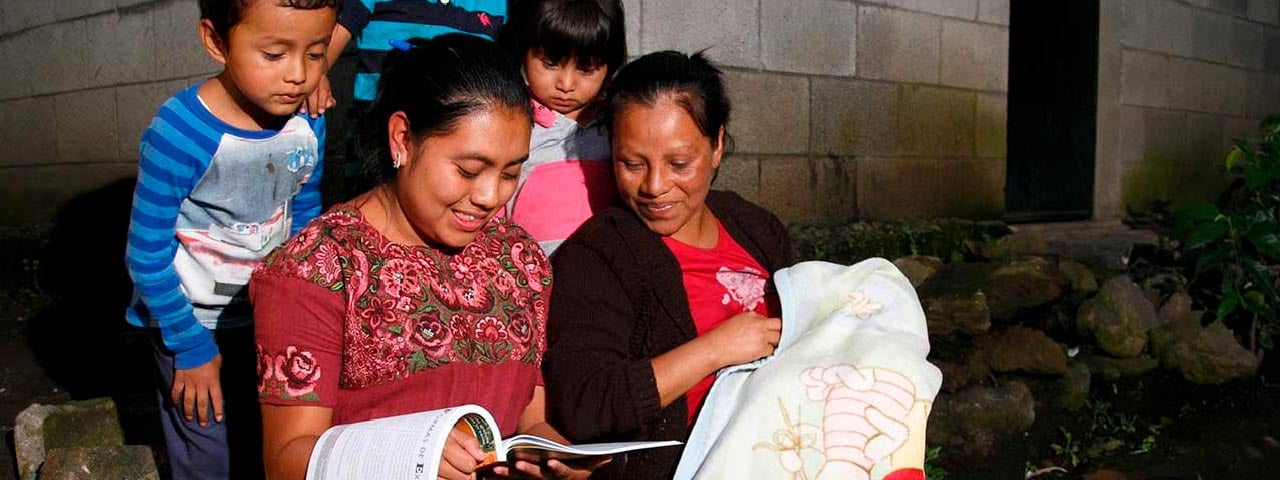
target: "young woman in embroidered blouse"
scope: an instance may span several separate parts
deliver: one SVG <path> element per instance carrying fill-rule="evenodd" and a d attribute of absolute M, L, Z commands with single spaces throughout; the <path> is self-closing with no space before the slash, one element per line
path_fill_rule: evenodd
<path fill-rule="evenodd" d="M 792 263 L 786 230 L 774 215 L 732 193 L 709 190 L 730 139 L 725 131 L 730 110 L 720 73 L 699 54 L 691 57 L 677 52 L 657 52 L 640 58 L 623 68 L 613 83 L 608 102 L 615 176 L 624 208 L 606 209 L 591 219 L 561 246 L 553 260 L 557 284 L 551 303 L 545 371 L 551 422 L 576 441 L 634 440 L 684 440 L 717 369 L 746 362 L 770 355 L 779 340 L 781 324 L 776 300 L 770 303 L 770 273 Z M 651 449 L 617 457 L 592 478 L 672 478 L 680 449 Z"/>
<path fill-rule="evenodd" d="M 522 161 L 527 157 L 531 122 L 528 97 L 517 66 L 494 43 L 464 35 L 445 35 L 432 40 L 416 39 L 386 57 L 378 94 L 355 140 L 379 185 L 318 218 L 265 260 L 252 277 L 251 294 L 255 309 L 267 476 L 273 479 L 302 479 L 317 438 L 329 426 L 469 403 L 480 404 L 492 412 L 504 435 L 520 432 L 560 438 L 544 421 L 544 399 L 540 369 L 551 280 L 548 260 L 523 229 L 493 216 L 512 195 Z M 472 479 L 483 456 L 474 438 L 454 431 L 445 450 L 440 478 Z M 516 462 L 522 473 L 559 478 L 583 478 L 591 472 L 553 461 L 540 465 Z M 497 475 L 514 474 L 499 466 Z"/>

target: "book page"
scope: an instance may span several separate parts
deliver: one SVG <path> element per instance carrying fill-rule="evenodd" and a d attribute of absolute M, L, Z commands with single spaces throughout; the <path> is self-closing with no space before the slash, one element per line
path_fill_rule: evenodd
<path fill-rule="evenodd" d="M 489 432 L 497 432 L 496 423 L 484 409 L 473 405 L 403 415 L 332 427 L 323 434 L 313 450 L 308 466 L 307 480 L 361 480 L 373 478 L 381 479 L 432 480 L 437 478 L 440 459 L 450 431 L 465 416 L 480 420 L 464 422 L 475 428 L 479 425 L 489 425 Z"/>
<path fill-rule="evenodd" d="M 556 453 L 550 457 L 557 458 L 572 458 L 609 455 L 637 450 L 681 445 L 678 441 L 623 442 L 565 445 L 539 437 L 530 435 L 520 435 L 506 440 L 505 447 L 508 452 L 523 450 L 538 450 Z"/>

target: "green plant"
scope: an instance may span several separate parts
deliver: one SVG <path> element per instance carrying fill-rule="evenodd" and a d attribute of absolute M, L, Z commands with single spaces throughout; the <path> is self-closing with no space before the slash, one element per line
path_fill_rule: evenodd
<path fill-rule="evenodd" d="M 1175 237 L 1182 239 L 1184 251 L 1195 256 L 1195 277 L 1191 283 L 1199 281 L 1217 285 L 1208 290 L 1216 318 L 1223 322 L 1239 319 L 1248 321 L 1250 347 L 1256 354 L 1259 345 L 1266 350 L 1272 348 L 1274 335 L 1279 333 L 1280 288 L 1277 278 L 1280 264 L 1280 115 L 1262 123 L 1262 138 L 1238 140 L 1225 160 L 1225 171 L 1236 178 L 1232 188 L 1220 203 L 1200 205 L 1180 214 L 1174 230 Z"/>
<path fill-rule="evenodd" d="M 1074 440 L 1072 434 L 1063 427 L 1058 427 L 1062 437 L 1062 443 L 1054 443 L 1050 445 L 1055 454 L 1067 463 L 1073 468 L 1077 467 L 1082 463 L 1081 448 L 1079 444 Z"/>
<path fill-rule="evenodd" d="M 935 464 L 940 454 L 941 447 L 927 448 L 924 468 L 925 474 L 925 478 L 929 480 L 943 480 L 947 478 L 948 472 Z"/>

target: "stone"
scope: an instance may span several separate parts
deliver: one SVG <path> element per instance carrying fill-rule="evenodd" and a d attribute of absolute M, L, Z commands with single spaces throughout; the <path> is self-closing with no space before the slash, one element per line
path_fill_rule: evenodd
<path fill-rule="evenodd" d="M 937 160 L 930 158 L 880 158 L 868 157 L 859 159 L 857 171 L 857 203 L 860 216 L 872 219 L 918 219 L 932 217 L 937 207 Z"/>
<path fill-rule="evenodd" d="M 1026 257 L 997 265 L 990 275 L 985 291 L 993 320 L 1011 320 L 1026 311 L 1046 306 L 1058 301 L 1065 295 L 1069 280 L 1052 266 L 1049 260 L 1042 257 Z"/>
<path fill-rule="evenodd" d="M 857 6 L 851 2 L 832 0 L 811 0 L 803 2 L 761 2 L 760 33 L 760 57 L 765 68 L 769 70 L 824 75 L 853 76 L 856 68 L 856 49 Z"/>
<path fill-rule="evenodd" d="M 1070 361 L 1066 371 L 1060 381 L 1060 395 L 1058 399 L 1058 405 L 1070 411 L 1077 411 L 1084 406 L 1090 395 L 1092 377 L 1090 368 L 1083 363 L 1076 361 Z"/>
<path fill-rule="evenodd" d="M 876 79 L 912 82 L 935 83 L 939 80 L 941 20 L 930 15 L 868 6 L 858 7 L 857 46 L 857 72 L 859 77 Z"/>
<path fill-rule="evenodd" d="M 973 386 L 951 395 L 944 394 L 937 397 L 928 424 L 926 435 L 931 445 L 939 445 L 952 456 L 980 458 L 990 457 L 1000 448 L 1007 447 L 1006 441 L 1012 438 L 1021 438 L 1021 434 L 1029 430 L 1035 420 L 1035 401 L 1029 388 L 1021 382 L 1010 381 L 996 387 Z"/>
<path fill-rule="evenodd" d="M 897 153 L 899 105 L 898 85 L 858 80 L 814 78 L 812 82 L 812 116 L 813 124 L 811 153 L 819 155 L 876 155 Z"/>
<path fill-rule="evenodd" d="M 967 157 L 973 155 L 975 128 L 974 124 L 976 99 L 975 93 L 945 88 L 909 85 L 900 87 L 902 91 L 899 144 L 905 153 L 916 155 L 932 155 L 954 157 Z"/>
<path fill-rule="evenodd" d="M 57 448 L 50 450 L 46 460 L 39 471 L 39 480 L 81 480 L 104 479 L 137 480 L 160 480 L 152 452 L 149 447 L 136 445 L 130 446 L 110 446 Z"/>
<path fill-rule="evenodd" d="M 956 363 L 938 360 L 930 360 L 943 374 L 942 392 L 955 392 L 971 385 L 978 384 L 990 377 L 991 373 L 990 369 L 983 360 L 977 357 L 971 356 L 961 363 Z"/>
<path fill-rule="evenodd" d="M 712 2 L 691 2 L 683 0 L 645 0 L 641 12 L 642 16 L 641 51 L 646 52 L 669 50 L 692 52 L 706 49 L 709 57 L 717 63 L 745 67 L 759 67 L 759 2 L 751 0 L 732 0 Z M 771 94 L 768 98 L 778 98 Z"/>
<path fill-rule="evenodd" d="M 1178 371 L 1186 380 L 1196 384 L 1208 384 L 1215 385 L 1256 374 L 1260 362 L 1258 358 L 1241 345 L 1230 330 L 1220 322 L 1213 322 L 1194 336 L 1173 343 L 1164 350 L 1161 359 L 1164 367 Z"/>
<path fill-rule="evenodd" d="M 1058 269 L 1071 280 L 1071 287 L 1074 292 L 1091 293 L 1097 291 L 1098 285 L 1096 277 L 1089 268 L 1082 264 L 1071 260 L 1059 259 Z"/>
<path fill-rule="evenodd" d="M 970 295 L 951 294 L 921 298 L 922 305 L 925 311 L 929 335 L 950 335 L 956 333 L 968 335 L 977 335 L 987 332 L 991 327 L 991 318 L 985 294 L 978 290 Z"/>
<path fill-rule="evenodd" d="M 1159 322 L 1162 326 L 1177 322 L 1191 315 L 1193 306 L 1191 297 L 1185 291 L 1177 291 L 1168 297 L 1160 307 L 1157 313 L 1159 318 Z"/>
<path fill-rule="evenodd" d="M 1143 294 L 1142 290 L 1127 276 L 1122 275 L 1106 281 L 1097 296 L 1081 305 L 1077 318 L 1077 328 L 1081 336 L 1092 341 L 1110 355 L 1121 358 L 1134 358 L 1143 351 L 1147 342 L 1147 332 L 1159 323 L 1153 304 Z"/>
<path fill-rule="evenodd" d="M 734 136 L 737 151 L 744 153 L 803 154 L 809 152 L 809 81 L 799 77 L 762 73 L 729 72 L 724 75 L 726 88 L 735 111 L 727 130 Z"/>
<path fill-rule="evenodd" d="M 1153 370 L 1159 366 L 1159 361 L 1146 355 L 1142 355 L 1131 358 L 1116 358 L 1089 352 L 1079 353 L 1077 358 L 1102 379 L 1113 382 L 1125 377 L 1139 376 Z"/>
<path fill-rule="evenodd" d="M 914 287 L 918 287 L 924 283 L 928 278 L 945 266 L 941 258 L 931 256 L 927 256 L 913 255 L 914 256 L 902 257 L 894 260 L 893 263 L 911 282 Z"/>
<path fill-rule="evenodd" d="M 1019 326 L 1013 326 L 1004 332 L 975 339 L 976 350 L 983 352 L 992 371 L 998 373 L 1021 372 L 1025 373 L 1059 375 L 1067 371 L 1067 359 L 1065 348 L 1040 331 Z"/>
<path fill-rule="evenodd" d="M 55 448 L 76 447 L 98 447 L 121 446 L 125 442 L 114 403 L 108 397 L 83 401 L 74 401 L 58 405 L 33 404 L 19 413 L 15 420 L 14 443 L 20 478 L 24 480 L 35 480 L 39 469 L 46 459 L 47 453 Z"/>
<path fill-rule="evenodd" d="M 1049 254 L 1049 246 L 1045 239 L 1037 234 L 1020 232 L 995 239 L 988 243 L 983 251 L 986 257 L 992 259 L 1012 259 L 1027 256 L 1043 256 Z"/>
<path fill-rule="evenodd" d="M 945 85 L 989 91 L 1008 91 L 1009 51 L 1009 31 L 1001 27 L 949 20 L 943 20 L 940 81 Z"/>

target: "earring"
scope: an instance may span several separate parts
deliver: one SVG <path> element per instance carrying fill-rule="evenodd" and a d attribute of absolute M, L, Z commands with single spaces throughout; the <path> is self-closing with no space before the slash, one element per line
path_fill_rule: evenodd
<path fill-rule="evenodd" d="M 395 169 L 399 169 L 402 165 L 403 153 L 401 152 L 394 153 L 393 166 Z"/>

